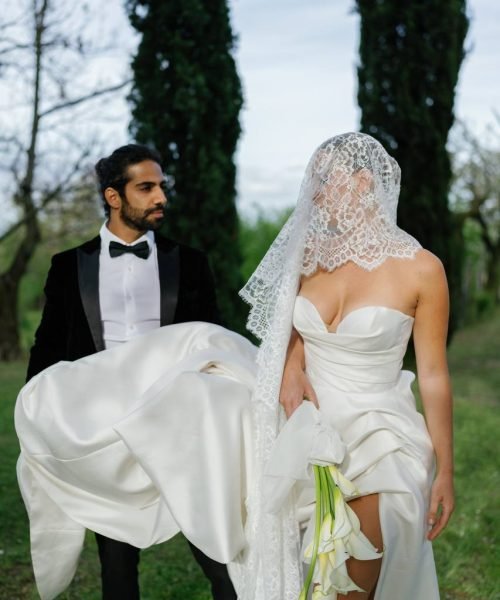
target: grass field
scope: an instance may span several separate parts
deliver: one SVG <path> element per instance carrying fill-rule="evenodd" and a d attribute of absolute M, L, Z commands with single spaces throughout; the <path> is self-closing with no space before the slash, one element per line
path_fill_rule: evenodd
<path fill-rule="evenodd" d="M 500 312 L 494 317 L 457 333 L 450 348 L 450 361 L 455 397 L 456 480 L 457 506 L 451 525 L 434 545 L 443 600 L 500 600 L 500 552 L 498 531 L 500 527 L 500 475 L 499 452 L 500 424 Z M 17 488 L 15 469 L 18 447 L 12 421 L 15 399 L 24 377 L 25 364 L 20 363 L 0 365 L 0 509 L 0 600 L 28 600 L 37 598 L 30 565 L 28 525 L 24 507 Z M 206 582 L 182 537 L 178 536 L 169 542 L 144 551 L 141 560 L 141 587 L 144 600 L 207 600 L 211 597 Z M 93 536 L 89 533 L 76 578 L 68 590 L 60 600 L 94 600 L 99 598 L 99 569 Z"/>

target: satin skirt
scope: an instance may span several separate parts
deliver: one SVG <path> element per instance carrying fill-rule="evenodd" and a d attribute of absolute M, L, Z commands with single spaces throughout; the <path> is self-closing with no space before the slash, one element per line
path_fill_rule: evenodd
<path fill-rule="evenodd" d="M 18 479 L 30 520 L 31 551 L 36 582 L 42 599 L 54 598 L 68 586 L 74 575 L 86 528 L 112 538 L 142 548 L 168 540 L 180 531 L 198 548 L 217 561 L 227 563 L 244 549 L 245 500 L 252 473 L 253 440 L 250 396 L 254 385 L 256 349 L 244 338 L 220 327 L 203 323 L 189 323 L 166 327 L 123 345 L 74 362 L 54 365 L 34 378 L 21 390 L 16 407 L 15 418 L 21 449 L 18 465 Z"/>

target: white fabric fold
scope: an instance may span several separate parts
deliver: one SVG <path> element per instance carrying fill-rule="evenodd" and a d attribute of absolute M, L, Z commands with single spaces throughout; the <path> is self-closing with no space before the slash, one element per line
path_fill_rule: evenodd
<path fill-rule="evenodd" d="M 299 482 L 310 483 L 312 476 L 310 465 L 315 464 L 322 466 L 333 464 L 340 464 L 344 459 L 346 447 L 339 434 L 334 428 L 323 423 L 319 412 L 311 402 L 304 401 L 295 411 L 281 431 L 272 449 L 266 468 L 263 484 L 264 504 L 268 513 L 278 513 L 295 484 Z"/>
<path fill-rule="evenodd" d="M 72 363 L 54 365 L 31 380 L 20 392 L 15 411 L 16 429 L 21 443 L 21 454 L 18 463 L 18 480 L 30 519 L 31 551 L 36 582 L 42 600 L 50 600 L 66 589 L 74 575 L 86 528 L 138 547 L 145 547 L 167 540 L 180 531 L 198 548 L 217 561 L 227 563 L 241 553 L 245 546 L 246 497 L 252 474 L 253 446 L 251 400 L 255 374 L 255 348 L 244 338 L 215 325 L 203 323 L 186 323 L 162 328 L 128 343 Z"/>
<path fill-rule="evenodd" d="M 317 395 L 322 420 L 339 431 L 347 447 L 345 457 L 338 470 L 355 485 L 360 496 L 379 493 L 379 509 L 384 547 L 381 570 L 374 600 L 399 600 L 404 597 L 419 600 L 438 600 L 439 596 L 431 543 L 426 540 L 425 518 L 433 472 L 433 448 L 422 415 L 417 412 L 411 386 L 415 375 L 400 370 L 407 343 L 412 330 L 413 319 L 400 311 L 381 306 L 367 306 L 352 312 L 338 326 L 336 333 L 328 333 L 315 306 L 299 296 L 295 304 L 294 325 L 304 340 L 306 372 Z M 310 490 L 305 488 L 299 499 L 300 518 L 309 518 L 315 503 Z M 310 501 L 309 513 L 303 505 Z"/>
<path fill-rule="evenodd" d="M 425 522 L 433 459 L 432 445 L 410 389 L 413 375 L 396 371 L 412 328 L 409 316 L 383 307 L 369 307 L 344 321 L 336 334 L 328 334 L 312 305 L 300 301 L 295 304 L 294 325 L 304 338 L 307 372 L 318 397 L 320 411 L 305 401 L 283 428 L 270 455 L 260 456 L 256 431 L 274 439 L 279 432 L 256 425 L 257 420 L 268 423 L 266 410 L 277 411 L 252 395 L 255 385 L 255 349 L 246 339 L 212 324 L 190 323 L 166 327 L 118 347 L 72 363 L 59 363 L 36 376 L 21 390 L 16 407 L 16 426 L 22 450 L 18 465 L 19 483 L 29 516 L 34 572 L 42 600 L 51 600 L 68 586 L 76 567 L 85 527 L 142 548 L 166 540 L 180 530 L 207 555 L 229 565 L 239 597 L 254 600 L 294 600 L 299 595 L 299 546 L 287 542 L 298 537 L 298 521 L 308 517 L 314 507 L 309 464 L 335 463 L 361 494 L 380 493 L 380 515 L 385 551 L 375 600 L 436 600 L 438 595 L 431 544 L 425 540 Z M 257 503 L 271 546 L 262 545 L 262 531 L 246 508 Z M 266 502 L 259 486 L 262 463 L 267 465 L 265 474 Z M 349 378 L 342 378 L 341 356 L 348 364 Z M 370 354 L 377 355 L 377 370 L 369 369 Z M 283 548 L 283 561 L 275 561 L 275 548 Z M 339 479 L 348 495 L 351 488 Z"/>

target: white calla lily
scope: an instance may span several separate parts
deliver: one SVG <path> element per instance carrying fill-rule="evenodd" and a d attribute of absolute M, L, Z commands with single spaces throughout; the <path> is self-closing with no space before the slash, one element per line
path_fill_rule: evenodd
<path fill-rule="evenodd" d="M 371 543 L 367 537 L 361 531 L 356 535 L 350 535 L 345 544 L 348 553 L 355 558 L 361 560 L 374 560 L 382 557 L 382 553 L 377 550 Z"/>
<path fill-rule="evenodd" d="M 318 464 L 316 455 L 316 461 L 310 460 L 314 474 L 316 494 L 316 509 L 314 519 L 314 534 L 312 540 L 304 549 L 304 561 L 310 564 L 305 585 L 298 600 L 306 600 L 309 589 L 314 580 L 312 596 L 312 600 L 334 600 L 338 594 L 346 594 L 352 591 L 364 591 L 348 576 L 347 561 L 351 557 L 361 560 L 372 560 L 380 558 L 382 554 L 375 548 L 361 530 L 359 518 L 346 502 L 346 498 L 351 499 L 360 495 L 356 486 L 343 475 L 335 464 L 324 465 Z"/>
<path fill-rule="evenodd" d="M 328 468 L 331 475 L 335 483 L 340 489 L 344 497 L 350 498 L 358 496 L 359 492 L 356 486 L 349 480 L 343 475 L 336 465 L 330 465 Z"/>
<path fill-rule="evenodd" d="M 359 521 L 354 513 L 347 505 L 339 488 L 337 486 L 334 491 L 334 499 L 335 521 L 334 531 L 333 534 L 335 539 L 339 538 L 343 538 L 349 534 L 352 530 L 357 528 L 359 532 Z M 351 516 L 354 514 L 354 518 Z"/>
<path fill-rule="evenodd" d="M 318 578 L 319 584 L 317 587 L 326 593 L 331 586 L 330 582 L 333 575 L 334 568 L 334 564 L 332 562 L 332 551 L 318 554 Z"/>
<path fill-rule="evenodd" d="M 318 552 L 319 556 L 322 553 L 331 552 L 334 548 L 334 541 L 333 537 L 334 521 L 330 512 L 328 512 L 323 520 L 320 532 Z"/>

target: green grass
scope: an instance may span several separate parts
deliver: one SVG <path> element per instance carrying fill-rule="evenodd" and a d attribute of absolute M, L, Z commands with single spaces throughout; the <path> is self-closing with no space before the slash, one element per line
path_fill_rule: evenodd
<path fill-rule="evenodd" d="M 456 509 L 448 529 L 435 543 L 435 553 L 443 598 L 451 600 L 500 600 L 500 541 L 498 533 L 500 525 L 500 465 L 499 452 L 500 420 L 500 312 L 496 316 L 458 332 L 450 346 L 450 367 L 453 382 L 455 405 Z"/>
<path fill-rule="evenodd" d="M 500 525 L 500 475 L 498 445 L 500 434 L 500 312 L 494 317 L 458 332 L 450 346 L 450 361 L 455 399 L 456 486 L 457 502 L 455 513 L 447 530 L 434 544 L 434 548 L 443 600 L 499 600 L 500 558 L 498 529 Z M 30 565 L 27 517 L 17 487 L 15 470 L 18 448 L 12 422 L 12 416 L 15 399 L 24 377 L 25 364 L 20 363 L 0 365 L 0 451 L 2 458 L 0 465 L 0 599 L 5 600 L 35 600 L 37 596 Z M 169 542 L 143 551 L 141 562 L 141 587 L 144 600 L 208 600 L 210 596 L 208 585 L 182 537 L 178 536 Z M 99 568 L 93 536 L 89 533 L 76 577 L 68 591 L 61 596 L 61 600 L 95 600 L 99 598 Z"/>

